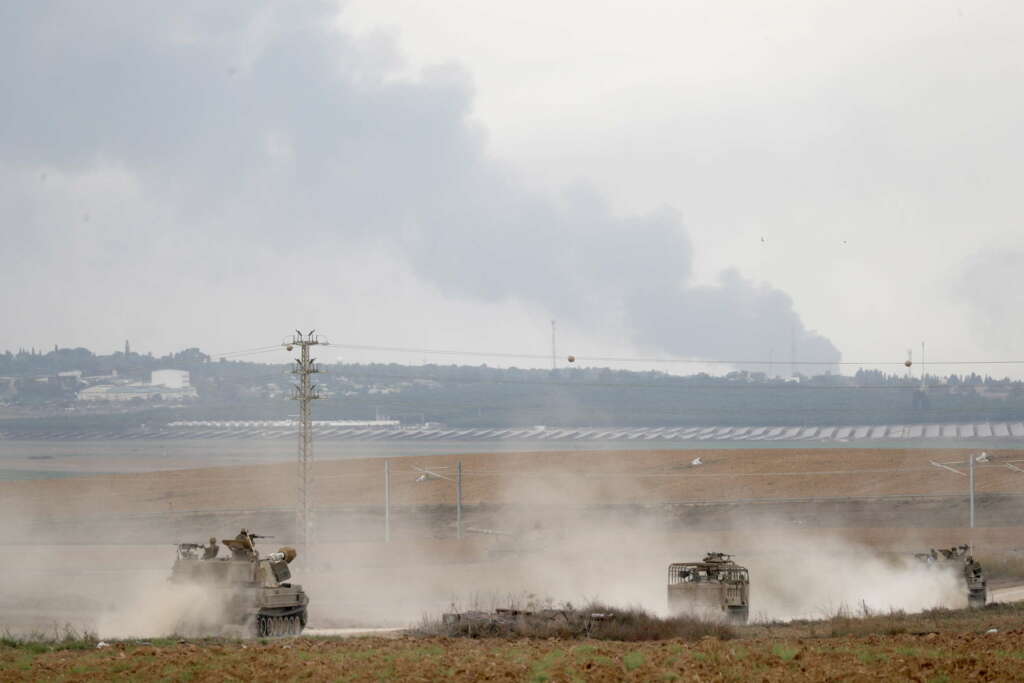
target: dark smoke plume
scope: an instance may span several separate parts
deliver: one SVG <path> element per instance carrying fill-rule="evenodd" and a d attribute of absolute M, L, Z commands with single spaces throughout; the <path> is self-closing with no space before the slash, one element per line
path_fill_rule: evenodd
<path fill-rule="evenodd" d="M 688 356 L 763 358 L 775 347 L 779 359 L 795 339 L 802 359 L 833 362 L 840 356 L 832 342 L 806 329 L 787 294 L 726 271 L 714 287 L 691 285 L 693 251 L 679 216 L 667 208 L 639 216 L 616 216 L 598 191 L 586 188 L 546 194 L 530 190 L 515 173 L 487 155 L 484 133 L 470 121 L 472 87 L 465 73 L 453 65 L 427 70 L 416 80 L 397 76 L 400 61 L 390 40 L 377 36 L 355 38 L 337 30 L 333 3 L 178 2 L 37 2 L 0 6 L 0 84 L 6 99 L 0 129 L 0 206 L 4 207 L 3 238 L 37 255 L 18 267 L 0 299 L 21 316 L 43 307 L 55 319 L 85 309 L 130 317 L 144 316 L 154 298 L 239 299 L 252 293 L 251 282 L 269 267 L 310 263 L 329 274 L 332 255 L 379 247 L 397 255 L 419 278 L 455 298 L 520 302 L 596 333 L 619 332 L 639 348 Z M 100 211 L 79 209 L 100 196 L 119 195 Z M 124 282 L 142 283 L 118 294 L 118 302 L 109 303 L 110 288 Z"/>

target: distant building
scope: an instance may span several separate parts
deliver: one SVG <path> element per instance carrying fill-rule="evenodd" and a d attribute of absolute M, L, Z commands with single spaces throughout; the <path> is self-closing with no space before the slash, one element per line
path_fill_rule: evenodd
<path fill-rule="evenodd" d="M 189 372 L 180 370 L 166 369 L 152 371 L 150 384 L 134 383 L 115 384 L 111 383 L 99 384 L 85 388 L 78 392 L 78 399 L 82 401 L 97 401 L 126 402 L 135 400 L 179 402 L 198 398 L 196 389 L 191 386 Z"/>
<path fill-rule="evenodd" d="M 188 371 L 169 369 L 151 371 L 151 376 L 150 385 L 170 388 L 175 389 L 184 389 L 190 387 L 190 374 Z"/>
<path fill-rule="evenodd" d="M 135 399 L 144 400 L 161 400 L 165 398 L 161 388 L 138 384 L 127 384 L 123 385 L 102 385 L 90 386 L 78 392 L 78 400 L 85 401 L 100 401 L 127 402 Z"/>

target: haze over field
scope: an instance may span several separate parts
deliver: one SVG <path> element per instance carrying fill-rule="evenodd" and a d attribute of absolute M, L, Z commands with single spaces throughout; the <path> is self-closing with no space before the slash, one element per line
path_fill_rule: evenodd
<path fill-rule="evenodd" d="M 104 672 L 136 679 L 301 678 L 683 680 L 713 677 L 832 678 L 853 672 L 924 679 L 996 678 L 1013 669 L 1024 601 L 1024 297 L 1016 281 L 1024 269 L 1018 174 L 1024 150 L 1023 4 L 1004 0 L 969 3 L 707 0 L 431 0 L 36 0 L 0 3 L 0 475 L 0 546 L 10 550 L 0 595 L 0 679 L 31 680 Z"/>
<path fill-rule="evenodd" d="M 559 4 L 353 3 L 7 3 L 0 11 L 0 84 L 7 96 L 0 134 L 0 234 L 9 248 L 0 300 L 11 324 L 0 333 L 0 347 L 119 346 L 126 339 L 157 354 L 198 344 L 214 353 L 274 343 L 297 324 L 327 331 L 339 342 L 546 352 L 549 318 L 559 319 L 562 348 L 624 354 L 666 354 L 715 358 L 836 360 L 896 361 L 923 337 L 943 359 L 1007 357 L 1022 337 L 1009 281 L 1022 262 L 1012 170 L 1021 151 L 1019 65 L 1014 42 L 1024 11 L 1009 1 L 960 8 L 922 3 L 860 5 L 850 9 L 806 3 L 769 10 L 736 3 Z"/>
<path fill-rule="evenodd" d="M 311 620 L 315 627 L 404 626 L 441 611 L 532 603 L 597 600 L 665 612 L 665 569 L 670 562 L 698 559 L 711 549 L 733 553 L 751 570 L 751 616 L 778 619 L 825 616 L 841 608 L 879 612 L 962 606 L 966 598 L 954 572 L 936 570 L 914 560 L 910 553 L 948 544 L 963 533 L 964 505 L 956 497 L 961 481 L 928 464 L 929 458 L 956 459 L 961 452 L 849 451 L 842 466 L 829 451 L 707 451 L 702 467 L 693 467 L 688 452 L 538 453 L 473 454 L 391 459 L 392 542 L 383 544 L 383 462 L 377 458 L 318 463 L 317 545 L 293 565 L 296 578 L 311 593 Z M 0 541 L 20 550 L 0 602 L 9 628 L 54 622 L 98 628 L 102 637 L 165 635 L 184 619 L 215 624 L 216 600 L 198 590 L 182 593 L 168 590 L 166 578 L 174 555 L 172 543 L 233 535 L 239 526 L 274 537 L 261 542 L 265 552 L 294 543 L 292 465 L 254 465 L 0 484 L 0 511 L 8 522 L 0 534 Z M 1007 521 L 1019 518 L 1020 503 L 1005 494 L 1015 486 L 990 465 L 979 469 L 979 488 L 987 497 L 980 516 L 986 526 L 971 535 L 977 549 L 988 554 L 1018 537 Z M 453 481 L 417 479 L 419 465 L 450 473 L 464 461 L 464 539 L 454 538 Z M 929 492 L 944 504 L 918 500 Z M 882 496 L 858 505 L 857 496 Z M 998 458 L 1018 458 L 1021 453 L 1001 452 Z"/>

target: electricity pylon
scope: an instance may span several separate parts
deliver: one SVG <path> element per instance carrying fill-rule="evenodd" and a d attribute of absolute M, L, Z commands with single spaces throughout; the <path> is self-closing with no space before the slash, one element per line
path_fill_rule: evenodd
<path fill-rule="evenodd" d="M 299 402 L 299 417 L 298 474 L 296 508 L 296 540 L 309 563 L 312 532 L 313 443 L 311 406 L 313 400 L 320 398 L 318 388 L 311 380 L 312 375 L 321 372 L 310 354 L 310 346 L 328 343 L 313 330 L 304 335 L 298 330 L 290 341 L 284 343 L 285 348 L 290 351 L 297 346 L 300 350 L 300 358 L 295 360 L 296 365 L 292 372 L 299 380 L 294 386 L 292 398 Z"/>

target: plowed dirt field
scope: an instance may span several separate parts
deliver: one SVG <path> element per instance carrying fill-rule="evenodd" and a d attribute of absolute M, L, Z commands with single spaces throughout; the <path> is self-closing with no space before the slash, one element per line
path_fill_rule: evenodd
<path fill-rule="evenodd" d="M 1024 670 L 1024 631 L 989 634 L 940 634 L 803 639 L 703 640 L 693 644 L 676 641 L 645 643 L 543 640 L 357 639 L 302 639 L 262 643 L 197 644 L 193 643 L 146 644 L 117 643 L 102 649 L 52 651 L 0 647 L 0 679 L 79 681 L 98 679 L 220 681 L 224 680 L 273 681 L 281 680 L 414 681 L 544 680 L 631 681 L 680 680 L 688 681 L 753 680 L 763 681 L 880 680 L 1019 680 Z"/>

